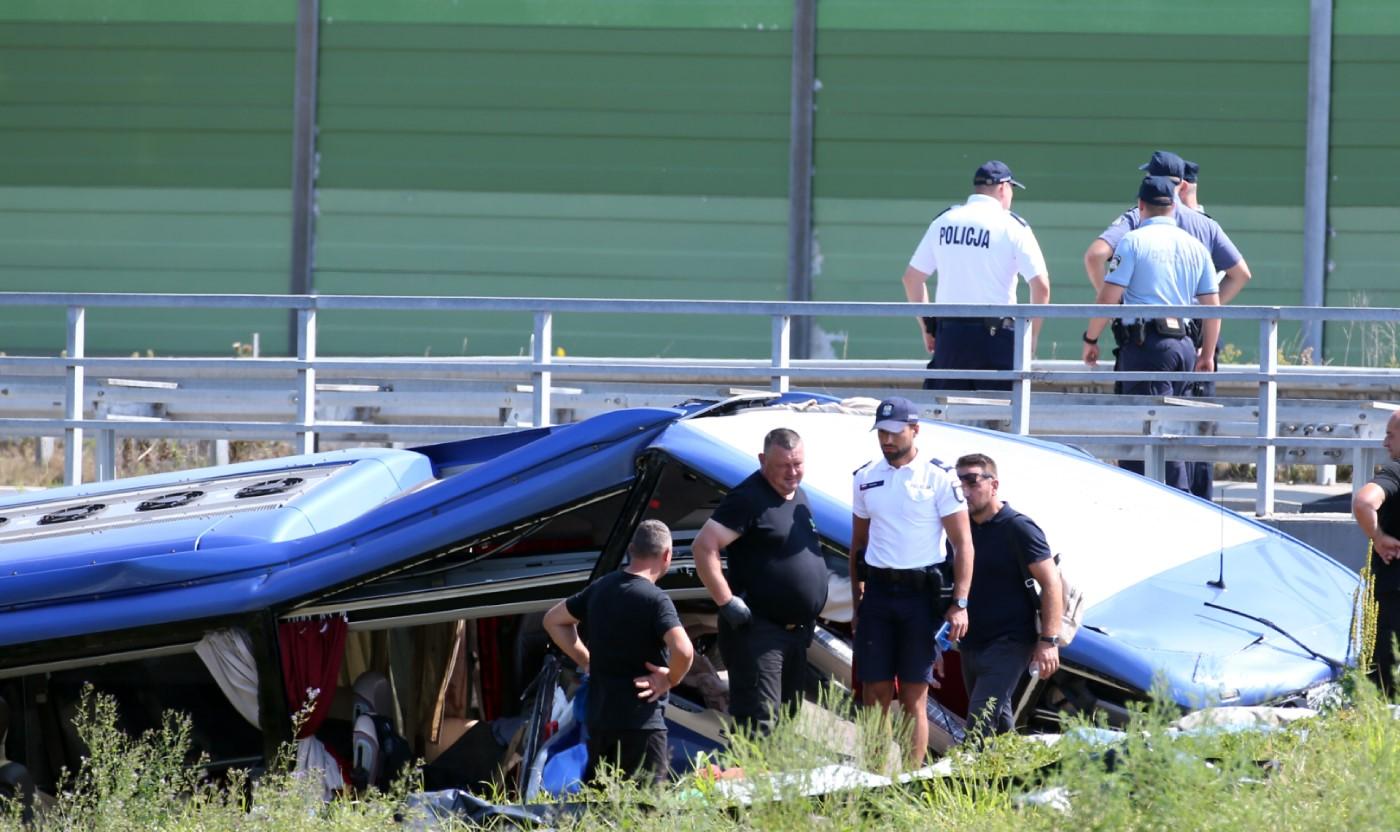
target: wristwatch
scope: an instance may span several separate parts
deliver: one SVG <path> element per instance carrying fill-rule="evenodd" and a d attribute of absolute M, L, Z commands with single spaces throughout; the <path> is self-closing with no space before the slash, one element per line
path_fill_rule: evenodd
<path fill-rule="evenodd" d="M 1050 636 L 1043 636 L 1039 636 L 1039 641 L 1043 643 L 1049 644 L 1054 646 L 1058 646 L 1062 643 L 1060 638 L 1058 635 Z"/>
<path fill-rule="evenodd" d="M 968 598 L 954 598 L 953 601 L 959 609 L 967 609 L 968 605 Z"/>
<path fill-rule="evenodd" d="M 1098 338 L 1090 339 L 1087 334 L 1086 330 L 1082 335 L 1082 339 L 1085 344 L 1094 345 L 1098 345 Z"/>

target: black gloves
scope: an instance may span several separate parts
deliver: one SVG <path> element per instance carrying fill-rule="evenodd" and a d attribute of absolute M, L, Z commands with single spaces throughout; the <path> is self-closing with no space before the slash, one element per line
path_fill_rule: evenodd
<path fill-rule="evenodd" d="M 730 601 L 718 608 L 718 613 L 721 619 L 733 629 L 739 630 L 748 626 L 753 621 L 753 613 L 740 596 L 734 595 Z"/>

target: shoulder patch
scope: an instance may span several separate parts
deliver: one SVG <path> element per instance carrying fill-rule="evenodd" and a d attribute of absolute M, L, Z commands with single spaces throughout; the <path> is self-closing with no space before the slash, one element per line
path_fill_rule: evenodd
<path fill-rule="evenodd" d="M 1012 218 L 1013 218 L 1024 227 L 1030 227 L 1027 221 L 1013 211 L 1008 211 L 1008 212 Z"/>

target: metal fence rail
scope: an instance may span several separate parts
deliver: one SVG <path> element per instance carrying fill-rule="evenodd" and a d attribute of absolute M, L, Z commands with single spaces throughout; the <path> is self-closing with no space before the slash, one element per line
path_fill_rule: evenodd
<path fill-rule="evenodd" d="M 367 296 L 0 293 L 0 305 L 67 308 L 66 348 L 61 356 L 0 356 L 0 371 L 8 389 L 63 378 L 62 418 L 0 416 L 0 429 L 15 435 L 64 435 L 66 448 L 65 481 L 81 482 L 83 431 L 98 432 L 98 477 L 112 476 L 115 434 L 198 438 L 292 438 L 299 453 L 312 451 L 317 436 L 359 437 L 369 433 L 399 442 L 500 430 L 486 425 L 365 424 L 364 420 L 317 421 L 318 396 L 393 398 L 392 385 L 321 383 L 318 379 L 493 379 L 521 381 L 509 406 L 527 398 L 530 424 L 547 425 L 555 418 L 557 381 L 605 380 L 614 384 L 701 385 L 723 379 L 785 392 L 796 382 L 856 388 L 876 394 L 892 386 L 917 386 L 928 372 L 909 362 L 791 360 L 792 326 L 796 317 L 940 317 L 1009 318 L 1015 322 L 1014 369 L 1007 371 L 939 371 L 939 377 L 1012 381 L 1009 401 L 941 397 L 936 414 L 948 419 L 948 411 L 982 407 L 982 416 L 1020 435 L 1032 433 L 1034 398 L 1043 412 L 1129 401 L 1145 414 L 1150 433 L 1036 432 L 1046 438 L 1144 458 L 1149 475 L 1161 478 L 1165 460 L 1192 453 L 1237 459 L 1246 452 L 1262 472 L 1274 470 L 1279 448 L 1326 450 L 1331 460 L 1346 452 L 1361 471 L 1375 458 L 1386 405 L 1350 435 L 1280 436 L 1279 383 L 1348 393 L 1389 392 L 1400 386 L 1400 369 L 1279 366 L 1278 327 L 1281 321 L 1398 323 L 1400 309 L 1329 307 L 1113 307 L 1116 315 L 1154 317 L 1169 315 L 1258 321 L 1260 364 L 1208 373 L 1114 372 L 1073 362 L 1032 363 L 1030 317 L 1090 319 L 1106 311 L 1098 305 L 915 305 L 904 303 L 854 303 Z M 284 309 L 297 313 L 296 357 L 278 358 L 128 358 L 87 356 L 85 350 L 87 308 Z M 389 311 L 488 311 L 533 313 L 532 348 L 529 358 L 324 358 L 316 353 L 318 311 L 347 309 Z M 750 360 L 554 358 L 552 319 L 562 313 L 758 316 L 771 319 L 771 354 Z M 161 391 L 153 400 L 181 385 L 149 377 L 268 379 L 270 392 L 295 411 L 280 418 L 242 421 L 224 418 L 177 422 L 157 417 L 133 417 L 106 409 L 89 419 L 90 374 L 130 373 L 148 380 L 105 380 L 104 394 L 122 386 Z M 1211 381 L 1253 391 L 1248 415 L 1257 427 L 1252 435 L 1191 435 L 1173 425 L 1240 420 L 1238 400 L 1138 401 L 1143 398 L 1060 401 L 1032 392 L 1038 386 L 1100 385 L 1113 380 Z M 1271 514 L 1274 501 L 1273 477 L 1260 476 L 1257 484 L 1256 513 Z"/>

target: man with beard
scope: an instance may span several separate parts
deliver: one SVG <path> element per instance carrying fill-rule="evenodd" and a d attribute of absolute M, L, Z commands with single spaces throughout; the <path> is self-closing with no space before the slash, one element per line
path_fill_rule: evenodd
<path fill-rule="evenodd" d="M 1361 529 L 1372 542 L 1370 567 L 1373 578 L 1373 596 L 1378 609 L 1372 676 L 1389 698 L 1397 688 L 1394 673 L 1397 662 L 1394 645 L 1400 630 L 1400 496 L 1400 419 L 1400 411 L 1392 415 L 1387 424 L 1383 444 L 1389 459 L 1369 482 L 1360 489 L 1353 498 L 1353 513 Z"/>
<path fill-rule="evenodd" d="M 806 682 L 806 650 L 812 639 L 815 620 L 827 598 L 827 568 L 821 552 L 815 519 L 801 486 L 806 455 L 800 435 L 788 428 L 776 428 L 765 436 L 759 469 L 727 494 L 691 544 L 696 570 L 719 610 L 718 644 L 730 674 L 730 714 L 742 729 L 770 734 L 781 707 L 792 713 L 799 706 Z M 727 552 L 728 579 L 720 566 L 721 549 Z"/>
<path fill-rule="evenodd" d="M 1000 500 L 996 462 L 982 454 L 970 454 L 957 459 L 957 475 L 963 488 L 971 520 L 971 536 L 978 553 L 977 568 L 970 590 L 971 610 L 968 635 L 960 645 L 963 675 L 969 698 L 969 721 L 978 736 L 1006 733 L 1014 728 L 1011 698 L 1016 684 L 1032 665 L 1041 679 L 1047 679 L 1059 669 L 1059 627 L 1063 614 L 1063 589 L 1045 534 L 1035 522 Z M 1035 608 L 1024 576 L 1028 573 L 1041 588 L 1039 603 L 1043 630 L 1036 632 Z"/>
<path fill-rule="evenodd" d="M 946 613 L 952 640 L 961 639 L 968 631 L 968 596 L 973 577 L 973 548 L 969 532 L 967 509 L 950 467 L 921 452 L 915 443 L 919 427 L 916 407 L 905 398 L 896 397 L 880 402 L 874 423 L 883 456 L 854 472 L 850 575 L 855 616 L 855 664 L 865 706 L 877 705 L 888 713 L 898 679 L 900 705 L 913 727 L 908 759 L 914 767 L 922 764 L 928 741 L 926 701 L 936 658 L 936 635 L 942 611 L 937 591 L 942 586 L 935 565 L 944 559 L 944 532 L 954 547 L 954 598 Z"/>

